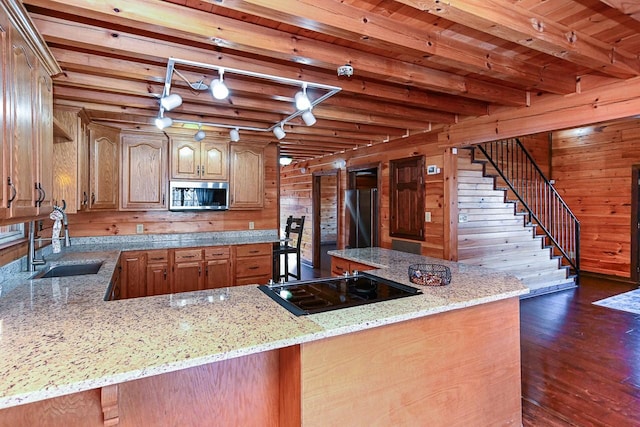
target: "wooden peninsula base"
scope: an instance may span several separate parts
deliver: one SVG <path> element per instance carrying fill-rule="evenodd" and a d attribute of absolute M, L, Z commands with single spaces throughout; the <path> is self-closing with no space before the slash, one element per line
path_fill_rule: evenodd
<path fill-rule="evenodd" d="M 111 425 L 250 426 L 391 426 L 486 426 L 521 425 L 520 345 L 519 340 L 519 300 L 515 297 L 402 322 L 174 372 L 6 409 L 0 410 L 0 425 L 23 426 L 29 425 L 74 426 Z"/>

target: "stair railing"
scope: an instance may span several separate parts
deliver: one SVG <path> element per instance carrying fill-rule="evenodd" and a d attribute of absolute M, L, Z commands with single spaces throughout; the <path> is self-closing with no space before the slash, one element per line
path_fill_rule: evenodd
<path fill-rule="evenodd" d="M 557 250 L 578 274 L 579 272 L 579 259 L 580 223 L 553 186 L 544 175 L 528 152 L 517 138 L 483 143 L 476 146 L 493 166 L 521 203 L 529 216 L 529 222 L 537 224 Z"/>

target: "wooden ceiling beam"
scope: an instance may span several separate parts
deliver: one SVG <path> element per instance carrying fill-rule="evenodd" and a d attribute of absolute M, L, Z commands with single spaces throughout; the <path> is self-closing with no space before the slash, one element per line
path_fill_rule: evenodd
<path fill-rule="evenodd" d="M 477 116 L 487 114 L 489 105 L 485 102 L 422 91 L 414 88 L 382 84 L 363 80 L 353 76 L 350 80 L 341 80 L 332 83 L 342 87 L 342 93 L 348 93 L 372 97 L 409 106 L 437 110 L 469 116 Z M 155 66 L 145 63 L 120 59 L 115 60 L 106 56 L 71 50 L 53 46 L 51 50 L 63 69 L 69 71 L 74 71 L 101 76 L 109 75 L 141 81 L 159 82 L 163 84 L 167 66 Z M 320 76 L 309 72 L 307 79 L 318 81 L 326 79 L 326 75 Z M 194 82 L 198 80 L 198 74 L 185 72 L 185 77 L 192 77 Z"/>
<path fill-rule="evenodd" d="M 155 31 L 159 28 L 163 29 L 161 36 L 189 40 L 212 48 L 231 49 L 292 62 L 333 70 L 340 64 L 350 63 L 362 74 L 379 80 L 411 85 L 439 92 L 498 103 L 521 104 L 525 101 L 526 93 L 503 85 L 486 82 L 392 59 L 379 56 L 329 43 L 321 42 L 248 23 L 219 16 L 213 19 L 211 14 L 169 3 L 146 0 L 131 2 L 116 0 L 108 3 L 79 0 L 30 0 L 31 5 L 67 12 L 71 12 L 87 18 L 99 19 L 111 26 L 115 24 Z M 77 30 L 85 24 L 69 23 L 75 29 L 74 36 L 78 37 Z M 118 30 L 118 38 L 121 43 L 125 34 Z M 67 32 L 58 26 L 59 32 Z M 42 31 L 41 24 L 35 24 Z M 179 15 L 182 19 L 174 19 Z"/>
<path fill-rule="evenodd" d="M 396 0 L 420 10 L 530 48 L 621 79 L 631 78 L 640 74 L 640 65 L 637 56 L 596 39 L 562 24 L 550 20 L 516 5 L 512 1 L 500 0 L 450 0 L 446 2 L 438 0 Z"/>
<path fill-rule="evenodd" d="M 538 66 L 495 52 L 487 54 L 486 50 L 473 49 L 467 44 L 456 40 L 439 29 L 430 31 L 427 27 L 420 27 L 403 25 L 396 20 L 346 4 L 342 1 L 292 0 L 246 0 L 239 2 L 229 2 L 215 3 L 217 7 L 243 12 L 313 31 L 319 32 L 369 47 L 373 46 L 385 50 L 407 52 L 426 64 L 432 63 L 464 69 L 474 73 L 529 86 L 536 89 L 558 94 L 567 94 L 575 91 L 575 77 L 568 74 L 560 74 L 547 67 Z"/>
<path fill-rule="evenodd" d="M 626 0 L 601 0 L 602 3 L 606 4 L 611 7 L 618 10 L 622 13 L 640 22 L 640 5 L 638 2 Z"/>

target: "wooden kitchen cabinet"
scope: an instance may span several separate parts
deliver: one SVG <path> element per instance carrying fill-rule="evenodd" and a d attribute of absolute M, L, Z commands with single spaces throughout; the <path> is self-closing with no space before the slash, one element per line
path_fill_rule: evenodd
<path fill-rule="evenodd" d="M 121 267 L 120 284 L 121 288 L 120 295 L 120 299 L 134 298 L 147 296 L 146 281 L 146 251 L 128 251 L 121 254 L 119 263 Z"/>
<path fill-rule="evenodd" d="M 192 248 L 190 249 L 177 249 L 173 250 L 171 289 L 172 293 L 186 292 L 204 289 L 204 269 L 202 248 Z"/>
<path fill-rule="evenodd" d="M 231 286 L 233 285 L 232 274 L 231 251 L 229 246 L 204 247 L 205 270 L 206 269 L 204 284 L 204 289 L 211 289 Z"/>
<path fill-rule="evenodd" d="M 240 245 L 234 246 L 235 254 L 234 260 L 235 270 L 235 285 L 258 284 L 267 284 L 272 277 L 272 243 L 261 243 L 257 244 Z"/>
<path fill-rule="evenodd" d="M 168 187 L 167 173 L 168 165 L 167 151 L 168 143 L 163 134 L 123 134 L 121 141 L 121 152 L 122 166 L 120 196 L 120 210 L 166 210 L 168 206 L 168 199 L 167 195 Z"/>
<path fill-rule="evenodd" d="M 228 143 L 207 141 L 195 141 L 192 136 L 185 136 L 177 135 L 171 137 L 171 179 L 217 181 L 228 181 L 228 156 L 229 148 Z"/>
<path fill-rule="evenodd" d="M 354 270 L 359 271 L 363 271 L 375 269 L 378 267 L 375 267 L 360 263 L 333 256 L 332 255 L 331 262 L 331 274 L 334 276 L 341 276 L 345 274 L 345 273 L 352 274 Z"/>
<path fill-rule="evenodd" d="M 230 183 L 230 209 L 261 209 L 264 205 L 264 151 L 263 147 L 259 147 L 240 144 L 232 144 L 230 151 L 231 164 Z"/>
<path fill-rule="evenodd" d="M 89 182 L 90 191 L 89 198 L 89 210 L 115 210 L 118 208 L 119 156 L 120 129 L 92 123 L 91 123 L 88 125 L 89 133 L 89 156 L 90 160 L 89 173 L 90 177 Z"/>
<path fill-rule="evenodd" d="M 160 295 L 172 293 L 171 292 L 169 270 L 169 251 L 165 249 L 166 250 L 151 250 L 146 252 L 146 296 Z"/>
<path fill-rule="evenodd" d="M 0 36 L 1 42 L 0 84 L 2 88 L 0 123 L 2 134 L 2 156 L 0 164 L 3 186 L 0 197 L 2 204 L 1 217 L 6 218 L 32 217 L 50 210 L 51 202 L 53 175 L 51 163 L 53 138 L 52 129 L 53 121 L 52 117 L 53 101 L 51 75 L 59 72 L 59 68 L 43 40 L 41 40 L 29 22 L 21 18 L 25 12 L 20 4 L 9 6 L 3 3 L 0 15 Z"/>

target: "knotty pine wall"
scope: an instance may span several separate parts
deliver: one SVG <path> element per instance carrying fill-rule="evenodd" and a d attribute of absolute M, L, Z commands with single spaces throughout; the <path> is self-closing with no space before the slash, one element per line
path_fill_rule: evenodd
<path fill-rule="evenodd" d="M 581 229 L 580 263 L 583 271 L 619 276 L 627 278 L 631 277 L 631 238 L 632 186 L 637 184 L 632 182 L 632 166 L 640 164 L 640 119 L 630 119 L 553 133 L 552 150 L 552 176 L 556 182 L 555 187 L 580 221 Z"/>
<path fill-rule="evenodd" d="M 446 150 L 437 144 L 437 134 L 419 134 L 405 138 L 307 161 L 292 164 L 281 169 L 280 184 L 281 218 L 285 218 L 289 215 L 306 215 L 305 229 L 309 231 L 303 235 L 302 258 L 310 264 L 312 258 L 311 232 L 313 225 L 312 195 L 313 173 L 340 169 L 339 178 L 338 204 L 339 210 L 337 244 L 339 249 L 344 248 L 346 236 L 344 230 L 345 219 L 344 202 L 344 193 L 347 187 L 347 171 L 349 167 L 361 166 L 381 162 L 382 187 L 379 191 L 381 201 L 380 206 L 381 224 L 380 247 L 391 248 L 391 239 L 389 235 L 389 160 L 421 155 L 426 156 L 426 165 L 436 165 L 442 170 L 438 175 L 426 175 L 426 187 L 425 210 L 431 212 L 433 221 L 425 224 L 425 241 L 421 242 L 422 254 L 441 258 L 445 257 L 444 216 L 444 189 L 447 172 L 444 166 L 444 154 Z"/>

